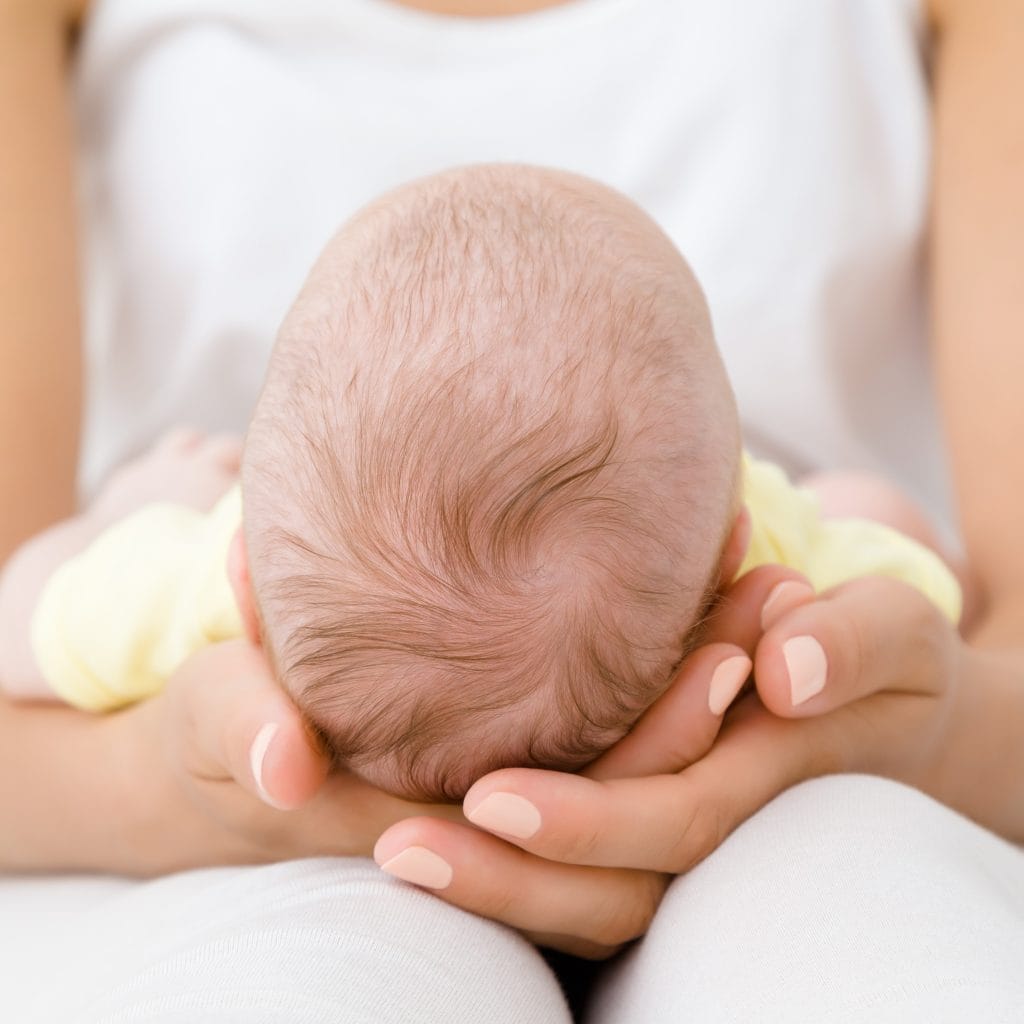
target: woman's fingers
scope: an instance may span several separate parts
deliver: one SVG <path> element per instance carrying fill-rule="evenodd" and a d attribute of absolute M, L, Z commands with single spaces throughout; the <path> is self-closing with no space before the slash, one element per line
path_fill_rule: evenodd
<path fill-rule="evenodd" d="M 393 825 L 379 838 L 373 854 L 377 863 L 390 874 L 430 890 L 449 903 L 524 931 L 536 941 L 583 956 L 604 957 L 624 943 L 645 933 L 671 876 L 686 871 L 714 850 L 735 827 L 799 777 L 800 756 L 784 754 L 802 748 L 786 734 L 817 727 L 820 723 L 777 720 L 758 709 L 769 728 L 728 746 L 728 755 L 715 758 L 721 743 L 704 760 L 681 775 L 603 782 L 558 773 L 521 769 L 505 770 L 481 781 L 467 797 L 465 810 L 482 830 L 476 831 L 455 823 L 414 817 Z M 751 773 L 751 758 L 767 757 L 766 766 Z"/>
<path fill-rule="evenodd" d="M 490 835 L 454 823 L 428 818 L 411 818 L 394 825 L 378 839 L 373 858 L 389 874 L 431 890 L 441 898 L 464 909 L 524 931 L 548 945 L 581 955 L 599 958 L 611 954 L 618 946 L 645 933 L 664 891 L 666 878 L 640 870 L 588 868 L 537 858 Z"/>
<path fill-rule="evenodd" d="M 763 565 L 741 576 L 722 596 L 711 613 L 706 630 L 702 638 L 703 643 L 723 642 L 735 645 L 752 655 L 765 628 L 765 623 L 773 621 L 782 613 L 801 604 L 814 600 L 815 592 L 805 577 L 794 569 L 777 565 Z"/>
<path fill-rule="evenodd" d="M 920 767 L 923 730 L 938 748 L 948 711 L 937 698 L 952 675 L 957 635 L 930 603 L 906 586 L 886 580 L 861 580 L 812 601 L 801 583 L 767 611 L 768 632 L 757 642 L 767 598 L 780 584 L 794 582 L 766 572 L 736 585 L 730 630 L 693 655 L 679 676 L 677 693 L 659 702 L 660 721 L 646 717 L 620 751 L 625 765 L 646 763 L 645 741 L 659 746 L 667 762 L 682 756 L 670 725 L 685 727 L 686 712 L 705 714 L 715 667 L 746 656 L 744 644 L 752 643 L 758 688 L 790 714 L 772 713 L 754 693 L 737 700 L 705 756 L 680 772 L 637 778 L 603 776 L 598 762 L 593 777 L 527 769 L 505 769 L 480 779 L 466 795 L 462 811 L 479 833 L 451 823 L 409 819 L 389 829 L 378 842 L 374 856 L 386 871 L 432 890 L 451 903 L 518 928 L 542 941 L 585 955 L 599 955 L 645 930 L 669 876 L 686 872 L 715 849 L 735 829 L 784 790 L 805 779 L 837 771 L 873 771 L 903 779 Z M 806 716 L 793 714 L 793 681 L 801 679 L 801 658 L 818 671 L 808 639 L 818 645 L 825 656 L 824 687 L 801 703 L 810 709 Z M 821 701 L 832 688 L 832 711 Z"/>
<path fill-rule="evenodd" d="M 776 715 L 790 718 L 816 716 L 883 690 L 901 693 L 929 693 L 949 678 L 949 667 L 958 645 L 955 630 L 936 607 L 913 588 L 894 580 L 874 577 L 851 581 L 811 603 L 792 609 L 777 619 L 760 642 L 755 655 L 755 681 L 763 703 Z"/>
<path fill-rule="evenodd" d="M 704 759 L 679 774 L 599 781 L 572 775 L 526 769 L 506 769 L 487 776 L 472 787 L 464 800 L 463 812 L 470 822 L 548 860 L 581 865 L 634 868 L 673 873 L 686 871 L 714 849 L 744 819 L 802 776 L 804 750 L 786 750 L 791 735 L 804 724 L 774 719 L 778 727 L 749 730 L 743 746 L 722 737 Z"/>
<path fill-rule="evenodd" d="M 646 711 L 627 736 L 589 766 L 583 774 L 596 779 L 637 777 L 676 772 L 702 757 L 712 746 L 725 714 L 746 683 L 751 671 L 751 658 L 762 635 L 762 619 L 774 620 L 788 611 L 814 599 L 814 592 L 803 576 L 785 567 L 763 566 L 743 576 L 723 596 L 709 620 L 703 644 L 685 659 L 668 691 Z"/>
<path fill-rule="evenodd" d="M 751 666 L 745 655 L 753 656 L 755 686 L 765 705 L 780 717 L 813 717 L 881 690 L 919 692 L 949 677 L 949 662 L 957 647 L 955 633 L 932 603 L 907 585 L 881 577 L 855 580 L 818 599 L 809 583 L 797 573 L 767 565 L 745 575 L 726 593 L 708 628 L 708 642 L 685 660 L 670 688 L 639 720 L 630 733 L 584 772 L 593 779 L 622 778 L 676 772 L 700 759 L 713 745 L 726 712 L 741 691 Z"/>
<path fill-rule="evenodd" d="M 628 778 L 676 772 L 697 760 L 707 752 L 718 733 L 724 714 L 749 677 L 752 665 L 750 657 L 736 645 L 713 643 L 702 647 L 687 658 L 670 688 L 640 719 L 622 740 L 586 768 L 583 774 L 592 779 Z"/>
<path fill-rule="evenodd" d="M 310 799 L 319 789 L 327 773 L 329 762 L 305 727 L 300 715 L 270 674 L 269 667 L 257 648 L 241 640 L 211 646 L 190 659 L 169 683 L 168 694 L 180 732 L 174 739 L 187 753 L 189 770 L 206 779 L 233 779 L 265 803 L 281 809 L 296 808 Z"/>

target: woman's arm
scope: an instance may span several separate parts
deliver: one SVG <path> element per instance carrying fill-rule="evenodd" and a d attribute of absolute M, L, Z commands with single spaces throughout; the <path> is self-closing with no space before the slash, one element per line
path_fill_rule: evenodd
<path fill-rule="evenodd" d="M 67 41 L 72 15 L 69 5 L 53 0 L 0 0 L 0 185 L 0 443 L 0 565 L 24 539 L 73 512 L 81 401 L 81 363 L 70 119 L 66 92 Z M 86 717 L 60 708 L 17 708 L 0 699 L 0 866 L 47 866 L 74 840 L 75 816 L 85 811 L 97 818 L 104 809 L 86 790 L 114 793 L 96 773 L 101 762 L 87 756 L 84 744 L 103 741 Z"/>
<path fill-rule="evenodd" d="M 69 3 L 53 0 L 0 0 L 0 143 L 5 157 L 0 162 L 0 347 L 0 492 L 5 498 L 0 513 L 0 565 L 19 542 L 73 511 L 81 400 L 81 363 L 76 240 L 71 153 L 72 146 L 66 82 L 67 44 L 73 12 Z"/>
<path fill-rule="evenodd" d="M 973 651 L 960 730 L 954 733 L 958 760 L 971 770 L 950 773 L 955 802 L 1005 834 L 1024 839 L 1024 534 L 1020 526 L 1024 500 L 1024 461 L 1016 452 L 1024 433 L 1024 113 L 1024 6 L 1017 0 L 931 0 L 936 49 L 934 70 L 936 115 L 933 226 L 931 237 L 932 315 L 937 384 L 944 414 L 960 518 L 969 562 L 987 598 L 985 611 L 968 639 Z"/>
<path fill-rule="evenodd" d="M 985 587 L 990 605 L 985 621 L 973 638 L 979 644 L 1024 646 L 1024 539 L 1019 525 L 1024 504 L 1024 460 L 1015 456 L 1024 424 L 1024 206 L 1024 9 L 1018 0 L 932 0 L 936 28 L 935 81 L 935 161 L 931 271 L 931 299 L 937 383 L 945 418 L 961 522 L 969 560 Z"/>

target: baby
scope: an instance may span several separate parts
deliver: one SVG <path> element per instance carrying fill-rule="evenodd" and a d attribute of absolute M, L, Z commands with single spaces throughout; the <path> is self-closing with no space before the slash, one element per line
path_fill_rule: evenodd
<path fill-rule="evenodd" d="M 791 561 L 821 589 L 869 572 L 886 572 L 919 586 L 956 621 L 960 609 L 957 582 L 936 555 L 881 525 L 854 520 L 823 524 L 809 495 L 791 488 L 777 470 L 742 457 L 736 410 L 698 282 L 671 242 L 636 206 L 615 192 L 574 175 L 526 167 L 486 166 L 452 171 L 399 189 L 363 209 L 327 246 L 281 328 L 240 461 L 245 533 L 237 487 L 208 516 L 180 504 L 150 504 L 112 526 L 162 474 L 176 487 L 175 459 L 202 479 L 189 503 L 207 509 L 232 476 L 231 453 L 180 438 L 127 472 L 94 510 L 33 542 L 9 563 L 0 591 L 0 680 L 16 696 L 60 695 L 84 707 L 106 709 L 153 692 L 196 647 L 245 632 L 266 651 L 278 677 L 345 768 L 402 797 L 457 800 L 481 774 L 509 765 L 578 769 L 619 739 L 668 685 L 677 664 L 696 643 L 722 579 L 736 575 L 743 554 L 727 543 L 744 502 L 751 508 L 752 538 L 742 569 L 763 561 Z"/>

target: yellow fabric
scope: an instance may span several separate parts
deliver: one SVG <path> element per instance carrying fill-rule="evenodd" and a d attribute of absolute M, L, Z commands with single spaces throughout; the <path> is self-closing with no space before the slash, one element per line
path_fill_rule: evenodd
<path fill-rule="evenodd" d="M 225 568 L 231 537 L 241 521 L 241 492 L 236 486 L 208 513 L 169 503 L 151 504 L 111 526 L 82 553 L 60 567 L 45 587 L 32 620 L 31 641 L 38 666 L 56 693 L 70 704 L 91 711 L 112 710 L 158 692 L 175 669 L 194 652 L 211 643 L 243 635 L 243 627 Z"/>
<path fill-rule="evenodd" d="M 32 642 L 38 664 L 55 691 L 69 703 L 89 711 L 111 710 L 155 693 L 183 660 L 206 644 L 243 635 L 243 627 L 225 570 L 230 539 L 241 521 L 241 496 L 236 487 L 208 514 L 169 504 L 152 504 L 111 527 L 84 552 L 60 568 L 46 585 L 32 623 Z M 768 562 L 782 563 L 801 570 L 819 591 L 853 578 L 876 574 L 897 578 L 920 589 L 955 623 L 959 620 L 961 597 L 956 579 L 936 554 L 886 526 L 864 520 L 821 520 L 814 495 L 791 484 L 779 468 L 743 455 L 745 501 L 752 517 L 752 540 L 741 572 Z"/>
<path fill-rule="evenodd" d="M 937 605 L 953 624 L 959 623 L 963 598 L 956 577 L 936 553 L 886 525 L 864 519 L 821 519 L 816 497 L 808 490 L 794 486 L 777 466 L 743 455 L 745 501 L 752 518 L 752 538 L 739 574 L 765 563 L 784 564 L 802 571 L 817 591 L 823 591 L 855 578 L 878 575 L 897 579 L 917 588 Z"/>

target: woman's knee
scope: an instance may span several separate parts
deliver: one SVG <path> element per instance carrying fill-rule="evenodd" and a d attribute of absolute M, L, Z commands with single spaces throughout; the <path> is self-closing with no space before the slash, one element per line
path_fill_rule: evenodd
<path fill-rule="evenodd" d="M 557 982 L 534 949 L 514 932 L 452 908 L 433 897 L 382 875 L 370 862 L 321 859 L 254 868 L 190 873 L 140 887 L 130 900 L 95 924 L 92 946 L 83 956 L 94 961 L 80 981 L 83 995 L 72 1014 L 51 1019 L 147 1021 L 345 1022 L 488 1022 L 568 1024 L 568 1016 Z M 107 983 L 97 987 L 97 970 Z"/>
<path fill-rule="evenodd" d="M 864 776 L 840 776 L 812 781 L 787 792 L 747 822 L 708 859 L 672 884 L 646 938 L 607 973 L 592 1019 L 597 1022 L 628 1020 L 637 1024 L 684 1018 L 704 1021 L 821 1019 L 836 1020 L 901 1020 L 952 1005 L 956 999 L 973 1000 L 999 1020 L 1003 999 L 1024 999 L 1013 960 L 1024 954 L 1024 895 L 1014 904 L 990 884 L 992 875 L 1013 880 L 1024 893 L 1024 854 L 921 794 L 900 784 Z M 970 949 L 962 942 L 965 928 L 974 937 Z"/>

